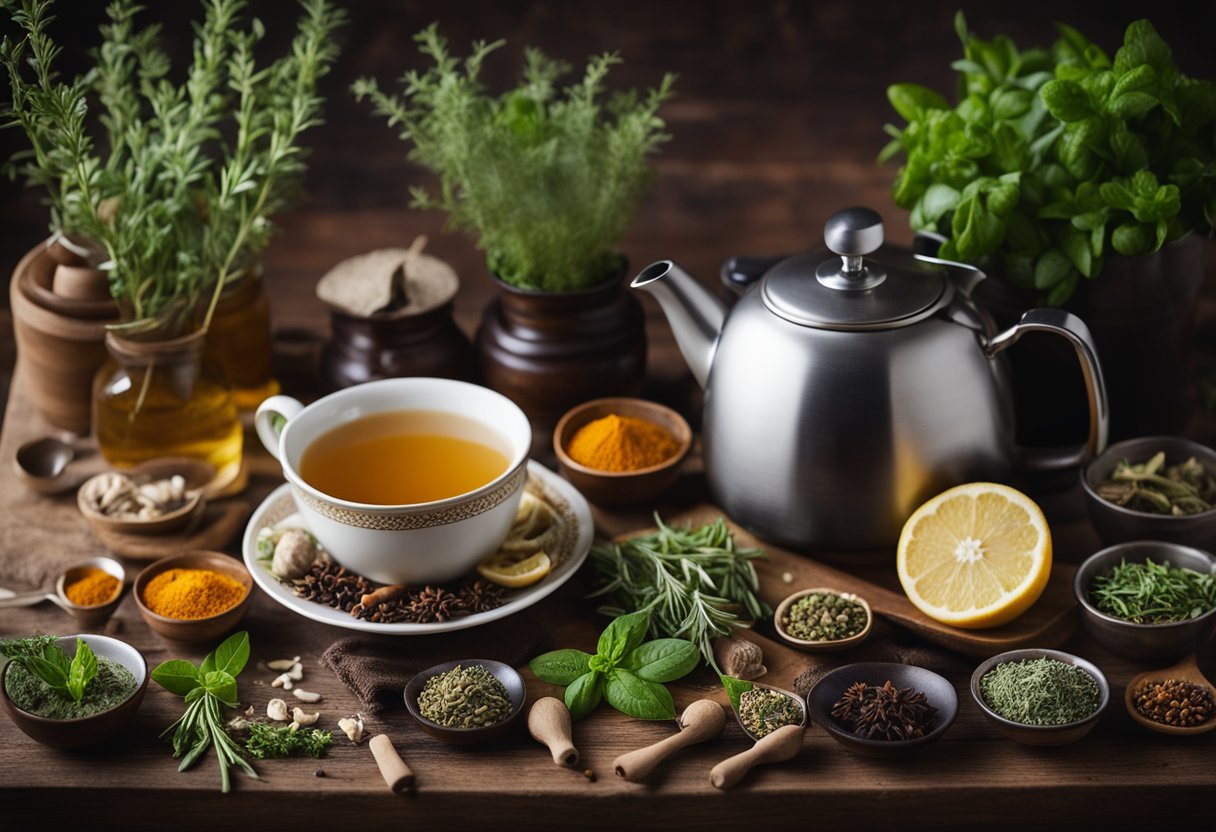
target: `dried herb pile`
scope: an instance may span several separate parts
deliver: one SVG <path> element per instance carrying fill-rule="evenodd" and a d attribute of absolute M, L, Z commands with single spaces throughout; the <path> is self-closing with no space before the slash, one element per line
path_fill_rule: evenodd
<path fill-rule="evenodd" d="M 1165 452 L 1159 452 L 1145 463 L 1133 465 L 1127 459 L 1121 460 L 1107 480 L 1098 485 L 1096 491 L 1101 498 L 1117 505 L 1141 512 L 1179 516 L 1195 514 L 1211 510 L 1216 503 L 1216 479 L 1193 457 L 1180 464 L 1165 467 Z"/>
<path fill-rule="evenodd" d="M 1040 726 L 1063 725 L 1085 719 L 1097 710 L 1100 699 L 1098 684 L 1089 673 L 1072 665 L 1046 657 L 998 664 L 981 679 L 980 688 L 985 703 L 1001 717 L 1020 724 Z"/>
<path fill-rule="evenodd" d="M 1190 569 L 1175 567 L 1166 562 L 1157 563 L 1150 558 L 1142 563 L 1129 563 L 1124 561 L 1107 575 L 1095 576 L 1090 587 L 1090 598 L 1099 610 L 1109 615 L 1137 624 L 1156 624 L 1183 621 L 1201 616 L 1216 607 L 1216 575 L 1200 573 Z"/>
<path fill-rule="evenodd" d="M 376 623 L 428 623 L 441 622 L 495 609 L 503 604 L 504 589 L 479 578 L 459 583 L 403 589 L 401 593 L 374 606 L 366 607 L 361 600 L 381 586 L 332 561 L 324 560 L 313 564 L 305 575 L 292 582 L 296 596 L 350 613 L 353 617 Z"/>

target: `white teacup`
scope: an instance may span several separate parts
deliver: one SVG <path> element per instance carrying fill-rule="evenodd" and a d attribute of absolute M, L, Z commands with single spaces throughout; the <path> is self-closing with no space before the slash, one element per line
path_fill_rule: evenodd
<path fill-rule="evenodd" d="M 369 382 L 336 392 L 305 406 L 289 396 L 273 396 L 262 403 L 254 417 L 258 436 L 269 452 L 279 460 L 297 505 L 310 530 L 337 562 L 368 578 L 380 582 L 418 584 L 447 581 L 462 576 L 497 549 L 510 528 L 522 496 L 532 432 L 526 416 L 511 400 L 489 389 L 464 382 L 433 378 L 403 378 Z M 475 421 L 505 439 L 510 461 L 504 473 L 478 489 L 450 498 L 424 503 L 388 506 L 353 502 L 327 495 L 303 480 L 298 469 L 303 452 L 314 440 L 335 427 L 371 414 L 400 410 L 422 410 L 449 413 Z"/>

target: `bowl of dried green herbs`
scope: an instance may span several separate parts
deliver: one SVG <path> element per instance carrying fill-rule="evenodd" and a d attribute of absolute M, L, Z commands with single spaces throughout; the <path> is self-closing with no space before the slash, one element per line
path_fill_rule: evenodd
<path fill-rule="evenodd" d="M 1168 662 L 1194 652 L 1211 639 L 1216 630 L 1216 557 L 1203 550 L 1163 541 L 1136 541 L 1105 548 L 1083 562 L 1074 576 L 1074 591 L 1081 608 L 1084 627 L 1098 644 L 1113 653 L 1130 659 L 1151 662 Z"/>
<path fill-rule="evenodd" d="M 1022 649 L 1005 652 L 983 662 L 973 673 L 970 685 L 972 696 L 985 716 L 1007 737 L 1023 744 L 1035 746 L 1056 746 L 1069 744 L 1083 738 L 1095 725 L 1110 699 L 1109 685 L 1101 670 L 1091 662 L 1061 651 L 1042 649 Z"/>
<path fill-rule="evenodd" d="M 441 741 L 456 745 L 470 745 L 498 739 L 506 734 L 522 712 L 526 697 L 525 684 L 521 675 L 512 667 L 501 662 L 483 659 L 467 659 L 439 664 L 416 675 L 406 686 L 404 696 L 407 708 L 424 732 Z"/>
<path fill-rule="evenodd" d="M 882 758 L 902 757 L 920 752 L 943 736 L 957 716 L 958 700 L 953 684 L 938 674 L 921 667 L 896 663 L 867 662 L 845 665 L 824 676 L 811 690 L 807 698 L 808 718 L 822 726 L 831 737 L 847 749 L 863 756 Z"/>
<path fill-rule="evenodd" d="M 1171 436 L 1153 436 L 1129 440 L 1112 445 L 1083 469 L 1081 480 L 1091 521 L 1104 544 L 1108 545 L 1137 540 L 1159 540 L 1204 548 L 1216 541 L 1216 450 L 1184 438 Z"/>

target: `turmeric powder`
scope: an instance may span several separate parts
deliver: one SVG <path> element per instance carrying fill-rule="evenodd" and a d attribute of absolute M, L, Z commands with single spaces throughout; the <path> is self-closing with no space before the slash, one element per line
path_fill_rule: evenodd
<path fill-rule="evenodd" d="M 79 606 L 97 606 L 112 600 L 120 587 L 120 581 L 101 568 L 90 567 L 76 580 L 64 587 L 64 593 L 70 602 Z"/>
<path fill-rule="evenodd" d="M 232 608 L 245 598 L 246 587 L 240 582 L 226 575 L 207 569 L 193 569 L 173 568 L 154 576 L 144 588 L 143 601 L 150 611 L 161 616 L 182 620 L 191 620 L 211 617 Z"/>
<path fill-rule="evenodd" d="M 660 426 L 637 418 L 612 414 L 583 425 L 573 436 L 566 451 L 574 461 L 586 467 L 609 472 L 635 471 L 661 464 L 675 455 L 680 447 L 674 437 Z"/>

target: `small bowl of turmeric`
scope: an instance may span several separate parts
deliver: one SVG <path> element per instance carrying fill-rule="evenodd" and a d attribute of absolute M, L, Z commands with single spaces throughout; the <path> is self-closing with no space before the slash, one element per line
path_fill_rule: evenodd
<path fill-rule="evenodd" d="M 554 433 L 554 448 L 561 474 L 594 503 L 602 505 L 622 505 L 650 501 L 672 486 L 678 477 L 681 465 L 692 445 L 693 433 L 688 423 L 678 412 L 660 404 L 640 399 L 619 397 L 591 400 L 568 411 L 557 424 Z"/>
<path fill-rule="evenodd" d="M 252 577 L 240 561 L 220 552 L 196 551 L 171 556 L 152 563 L 136 577 L 133 593 L 140 612 L 150 629 L 167 639 L 184 642 L 197 642 L 213 640 L 233 630 L 246 613 L 252 599 Z"/>

